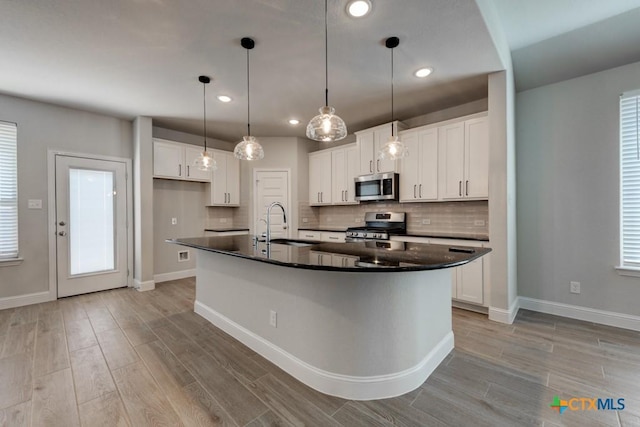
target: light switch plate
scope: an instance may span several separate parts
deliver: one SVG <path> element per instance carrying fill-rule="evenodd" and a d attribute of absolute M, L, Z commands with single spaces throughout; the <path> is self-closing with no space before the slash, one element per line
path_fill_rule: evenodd
<path fill-rule="evenodd" d="M 474 220 L 474 226 L 485 226 L 485 221 L 483 220 Z"/>
<path fill-rule="evenodd" d="M 175 218 L 171 218 L 171 224 L 173 225 L 177 225 L 177 218 L 173 217 Z"/>
<path fill-rule="evenodd" d="M 431 220 L 429 219 L 422 219 L 422 225 L 429 225 L 431 224 Z"/>
<path fill-rule="evenodd" d="M 38 199 L 29 199 L 28 202 L 28 209 L 42 209 L 42 200 Z"/>

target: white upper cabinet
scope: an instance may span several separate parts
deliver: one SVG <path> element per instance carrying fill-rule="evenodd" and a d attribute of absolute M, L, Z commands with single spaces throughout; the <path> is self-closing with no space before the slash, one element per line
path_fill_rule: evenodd
<path fill-rule="evenodd" d="M 484 116 L 440 127 L 438 138 L 439 164 L 440 168 L 439 175 L 439 182 L 440 198 L 444 200 L 467 199 L 488 199 L 488 161 L 489 157 L 488 118 Z"/>
<path fill-rule="evenodd" d="M 399 160 L 400 184 L 400 202 L 407 202 L 433 201 L 438 199 L 438 127 L 426 129 L 405 131 L 400 134 L 402 142 L 406 145 L 409 151 L 409 156 Z"/>
<path fill-rule="evenodd" d="M 360 160 L 360 152 L 357 145 L 350 145 L 332 150 L 331 154 L 332 162 L 331 166 L 332 186 L 332 201 L 334 205 L 341 205 L 354 204 L 358 203 L 355 199 L 355 187 L 354 178 L 359 174 Z"/>
<path fill-rule="evenodd" d="M 357 144 L 360 150 L 360 166 L 359 175 L 388 172 L 397 172 L 397 165 L 395 160 L 384 160 L 378 159 L 378 152 L 388 140 L 391 136 L 392 124 L 394 129 L 394 134 L 397 135 L 399 131 L 406 129 L 406 125 L 398 121 L 394 121 L 393 124 L 389 123 L 364 130 L 355 133 L 357 140 Z"/>
<path fill-rule="evenodd" d="M 332 204 L 332 160 L 331 151 L 320 151 L 309 154 L 309 204 L 313 206 L 328 205 Z"/>
<path fill-rule="evenodd" d="M 239 206 L 240 175 L 239 160 L 234 157 L 233 153 L 217 150 L 211 150 L 214 158 L 217 164 L 217 169 L 211 173 L 210 200 L 207 206 Z"/>
<path fill-rule="evenodd" d="M 194 161 L 200 154 L 202 149 L 189 144 L 184 144 L 172 141 L 154 138 L 153 143 L 153 156 L 154 178 L 159 178 L 205 182 L 210 182 L 210 172 L 204 172 L 199 170 L 193 166 Z"/>

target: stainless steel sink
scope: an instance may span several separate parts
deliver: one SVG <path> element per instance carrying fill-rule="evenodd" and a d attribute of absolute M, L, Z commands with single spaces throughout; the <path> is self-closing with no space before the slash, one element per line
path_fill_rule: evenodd
<path fill-rule="evenodd" d="M 287 239 L 281 238 L 277 238 L 279 239 L 271 239 L 271 244 L 278 244 L 299 247 L 305 247 L 312 246 L 318 243 L 319 242 L 315 242 L 300 240 Z"/>

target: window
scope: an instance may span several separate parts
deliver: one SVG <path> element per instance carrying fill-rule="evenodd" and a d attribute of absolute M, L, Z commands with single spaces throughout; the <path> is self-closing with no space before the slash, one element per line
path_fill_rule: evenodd
<path fill-rule="evenodd" d="M 621 181 L 620 186 L 621 220 L 621 268 L 640 269 L 640 90 L 621 95 L 620 101 L 620 175 Z"/>
<path fill-rule="evenodd" d="M 17 127 L 15 123 L 0 122 L 0 260 L 12 259 L 18 257 L 18 214 L 17 191 Z"/>

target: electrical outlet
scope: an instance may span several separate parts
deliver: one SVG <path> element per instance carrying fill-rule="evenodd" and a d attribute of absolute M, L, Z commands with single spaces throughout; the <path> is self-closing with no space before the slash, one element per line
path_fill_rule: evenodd
<path fill-rule="evenodd" d="M 429 219 L 422 219 L 422 225 L 429 225 L 431 224 L 431 220 Z"/>
<path fill-rule="evenodd" d="M 483 220 L 474 220 L 474 226 L 485 226 L 485 221 Z"/>
<path fill-rule="evenodd" d="M 42 200 L 38 199 L 29 199 L 28 202 L 28 209 L 42 209 Z"/>
<path fill-rule="evenodd" d="M 306 218 L 302 218 L 302 222 L 304 223 L 308 223 L 308 218 L 304 217 Z"/>
<path fill-rule="evenodd" d="M 277 312 L 271 309 L 270 314 L 269 322 L 272 327 L 277 328 Z"/>
<path fill-rule="evenodd" d="M 177 218 L 173 217 L 175 218 L 171 218 L 171 224 L 173 225 L 177 225 Z"/>
<path fill-rule="evenodd" d="M 580 294 L 580 282 L 571 281 L 570 284 L 570 293 L 579 294 Z"/>

